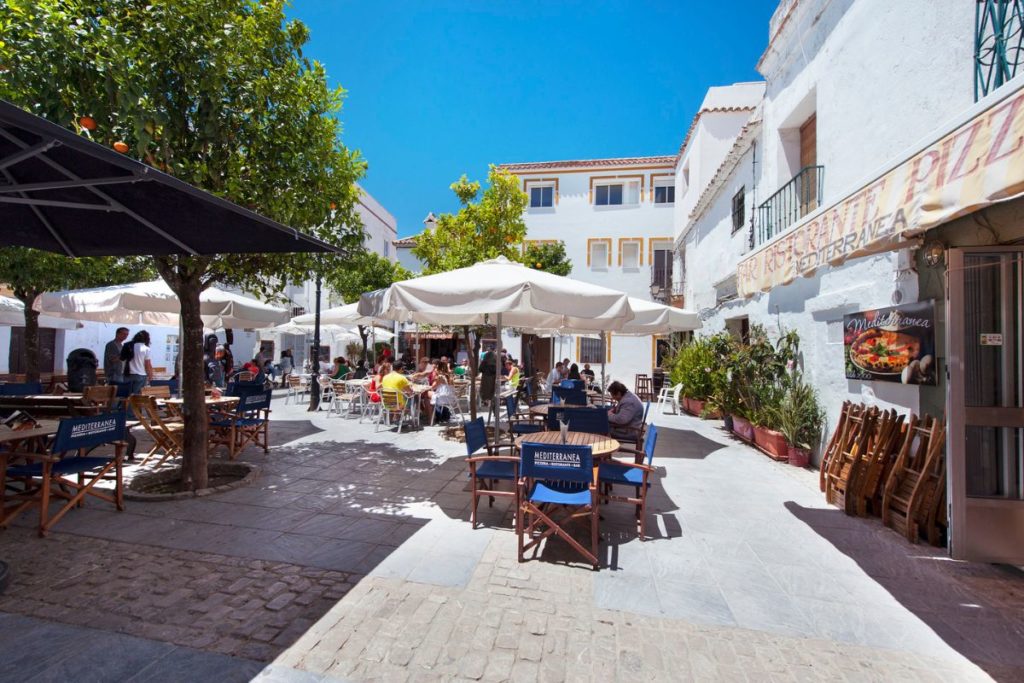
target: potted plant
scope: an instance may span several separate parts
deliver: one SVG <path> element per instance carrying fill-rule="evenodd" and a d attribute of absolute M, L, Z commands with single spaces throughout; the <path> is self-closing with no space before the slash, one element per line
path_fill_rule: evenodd
<path fill-rule="evenodd" d="M 683 404 L 684 410 L 693 415 L 700 416 L 704 410 L 704 403 L 710 395 L 711 385 L 710 369 L 714 364 L 707 338 L 696 338 L 680 349 L 673 361 L 673 367 L 671 377 L 673 383 L 683 383 Z"/>
<path fill-rule="evenodd" d="M 788 456 L 788 445 L 785 435 L 779 430 L 781 426 L 780 408 L 786 389 L 782 382 L 777 381 L 770 383 L 764 383 L 758 386 L 757 395 L 759 408 L 753 418 L 755 443 L 761 450 L 774 459 L 779 460 L 786 460 Z"/>
<path fill-rule="evenodd" d="M 824 420 L 824 413 L 820 405 L 815 389 L 804 381 L 800 373 L 795 371 L 789 384 L 786 394 L 779 407 L 780 429 L 788 443 L 788 459 L 790 464 L 804 468 L 809 464 L 812 447 L 819 440 Z"/>

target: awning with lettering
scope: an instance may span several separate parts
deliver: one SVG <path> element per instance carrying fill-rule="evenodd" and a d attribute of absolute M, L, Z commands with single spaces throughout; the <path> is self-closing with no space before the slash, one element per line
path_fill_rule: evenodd
<path fill-rule="evenodd" d="M 738 294 L 748 297 L 791 282 L 798 276 L 810 276 L 819 266 L 840 264 L 848 259 L 898 249 L 915 236 L 958 217 L 1023 193 L 1024 183 L 1024 78 L 1019 78 L 972 106 L 973 117 L 944 128 L 932 143 L 894 163 L 839 202 L 808 215 L 795 226 L 742 260 L 737 268 Z"/>

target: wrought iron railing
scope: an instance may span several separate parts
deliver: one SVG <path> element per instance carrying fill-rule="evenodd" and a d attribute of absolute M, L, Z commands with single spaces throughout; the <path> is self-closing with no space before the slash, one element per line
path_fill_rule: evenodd
<path fill-rule="evenodd" d="M 824 166 L 807 166 L 802 169 L 787 183 L 758 207 L 754 227 L 754 238 L 752 246 L 756 247 L 770 240 L 787 229 L 800 219 L 821 205 L 824 173 Z"/>
<path fill-rule="evenodd" d="M 672 268 L 654 267 L 652 270 L 652 276 L 651 285 L 656 285 L 667 291 L 671 289 L 672 285 Z"/>
<path fill-rule="evenodd" d="M 1019 67 L 1024 61 L 1024 0 L 976 0 L 975 33 L 975 79 L 974 96 L 975 102 L 1015 76 Z"/>

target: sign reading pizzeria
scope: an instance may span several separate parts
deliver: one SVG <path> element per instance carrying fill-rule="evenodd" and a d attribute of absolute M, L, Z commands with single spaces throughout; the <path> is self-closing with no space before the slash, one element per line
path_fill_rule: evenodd
<path fill-rule="evenodd" d="M 845 377 L 849 379 L 896 382 L 906 384 L 935 385 L 937 373 L 935 358 L 935 329 L 934 300 L 865 311 L 844 316 Z"/>
<path fill-rule="evenodd" d="M 832 206 L 812 213 L 790 230 L 758 249 L 737 265 L 737 288 L 740 296 L 751 296 L 791 282 L 797 277 L 812 275 L 820 266 L 841 264 L 844 260 L 899 248 L 913 237 L 960 216 L 1024 192 L 1024 88 L 1018 88 L 968 120 Z"/>

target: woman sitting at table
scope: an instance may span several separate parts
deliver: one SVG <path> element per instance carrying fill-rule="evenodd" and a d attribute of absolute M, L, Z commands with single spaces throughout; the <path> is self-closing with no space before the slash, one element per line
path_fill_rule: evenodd
<path fill-rule="evenodd" d="M 281 375 L 281 386 L 287 386 L 288 378 L 293 372 L 294 368 L 294 362 L 291 349 L 286 349 L 281 352 L 281 356 L 279 364 Z"/>
<path fill-rule="evenodd" d="M 510 357 L 505 363 L 508 384 L 510 388 L 514 389 L 518 388 L 521 375 L 518 367 Z"/>
<path fill-rule="evenodd" d="M 372 377 L 366 389 L 368 393 L 371 402 L 375 403 L 379 403 L 381 399 L 379 392 L 384 377 L 392 372 L 392 365 L 388 362 L 381 362 L 379 372 Z"/>
<path fill-rule="evenodd" d="M 571 380 L 581 380 L 580 372 L 577 363 L 572 363 L 569 367 L 569 371 L 566 379 Z"/>
<path fill-rule="evenodd" d="M 449 406 L 453 405 L 457 398 L 451 385 L 452 377 L 449 371 L 447 362 L 439 362 L 435 370 L 435 376 L 430 389 L 426 392 L 427 398 L 426 404 L 436 411 L 441 410 L 435 416 L 435 422 L 446 422 L 451 418 Z M 447 417 L 442 413 L 447 409 Z"/>
<path fill-rule="evenodd" d="M 343 380 L 350 371 L 346 359 L 340 356 L 334 359 L 334 363 L 330 375 L 331 380 Z"/>

